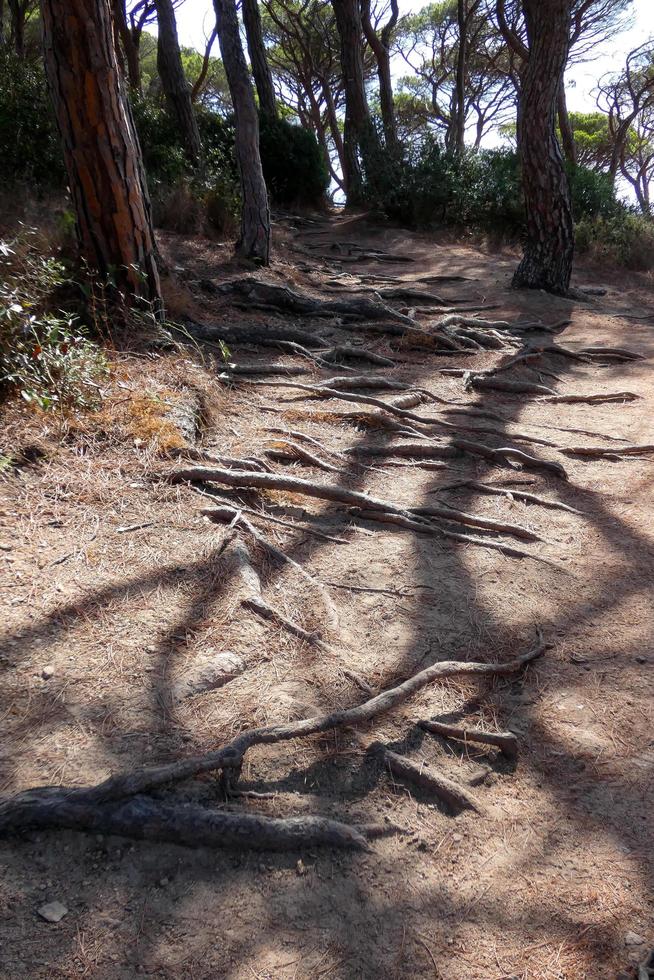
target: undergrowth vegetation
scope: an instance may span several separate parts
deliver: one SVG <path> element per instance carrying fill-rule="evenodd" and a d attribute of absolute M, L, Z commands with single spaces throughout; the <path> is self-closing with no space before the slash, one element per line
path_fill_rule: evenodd
<path fill-rule="evenodd" d="M 108 371 L 106 358 L 100 347 L 91 340 L 76 314 L 58 310 L 57 296 L 69 282 L 64 265 L 56 258 L 43 254 L 35 233 L 26 231 L 22 235 L 9 241 L 0 241 L 0 387 L 18 392 L 25 401 L 44 410 L 93 406 L 98 400 L 98 380 Z"/>

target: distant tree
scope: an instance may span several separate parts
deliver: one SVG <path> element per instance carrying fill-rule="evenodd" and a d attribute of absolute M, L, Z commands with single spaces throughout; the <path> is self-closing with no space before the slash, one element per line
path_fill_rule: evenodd
<path fill-rule="evenodd" d="M 525 29 L 524 40 L 517 36 L 506 21 L 505 0 L 497 0 L 498 22 L 508 44 L 519 50 L 522 63 L 519 94 L 517 132 L 526 215 L 526 238 L 522 260 L 512 279 L 516 287 L 536 288 L 562 294 L 568 291 L 571 276 L 574 247 L 574 235 L 570 191 L 556 134 L 557 101 L 569 52 L 573 0 L 521 0 Z"/>
<path fill-rule="evenodd" d="M 469 127 L 474 131 L 473 144 L 477 148 L 488 129 L 504 124 L 514 111 L 516 95 L 512 77 L 511 53 L 482 5 L 474 0 L 446 0 L 426 6 L 416 13 L 403 17 L 398 24 L 396 45 L 405 62 L 414 74 L 400 79 L 400 96 L 396 100 L 404 129 L 417 129 L 426 126 L 441 134 L 447 149 L 460 151 L 465 130 Z"/>
<path fill-rule="evenodd" d="M 242 193 L 241 231 L 236 250 L 240 256 L 267 266 L 270 260 L 270 215 L 267 191 L 262 168 L 259 146 L 259 120 L 248 69 L 242 46 L 235 0 L 214 0 L 218 37 L 232 100 L 235 118 L 235 147 Z"/>
<path fill-rule="evenodd" d="M 345 99 L 344 150 L 344 174 L 347 205 L 361 205 L 364 201 L 364 186 L 362 166 L 369 180 L 375 181 L 382 156 L 377 134 L 372 121 L 366 93 L 363 52 L 363 32 L 359 0 L 331 0 L 340 42 L 340 57 Z"/>
<path fill-rule="evenodd" d="M 264 13 L 263 24 L 268 56 L 280 103 L 298 119 L 301 125 L 314 131 L 333 180 L 340 187 L 346 186 L 343 175 L 345 171 L 344 146 L 339 117 L 344 105 L 344 85 L 340 65 L 340 44 L 332 5 L 318 0 L 264 0 Z"/>
<path fill-rule="evenodd" d="M 81 256 L 93 272 L 115 284 L 129 303 L 134 296 L 148 301 L 157 313 L 162 307 L 162 303 L 149 201 L 139 146 L 126 97 L 113 42 L 112 11 L 108 0 L 41 0 L 46 70 L 62 140 L 70 190 L 75 208 Z"/>
<path fill-rule="evenodd" d="M 191 95 L 191 90 L 184 71 L 178 39 L 175 14 L 172 0 L 155 0 L 158 26 L 157 51 L 157 67 L 169 112 L 177 122 L 183 146 L 190 161 L 194 164 L 198 164 L 201 156 L 201 141 Z"/>
<path fill-rule="evenodd" d="M 363 31 L 367 42 L 374 54 L 378 73 L 380 107 L 386 147 L 395 153 L 399 150 L 394 104 L 391 68 L 391 41 L 399 16 L 398 0 L 390 0 L 390 16 L 381 29 L 376 28 L 372 21 L 371 0 L 361 0 L 361 15 Z"/>
<path fill-rule="evenodd" d="M 654 40 L 650 40 L 629 53 L 622 71 L 604 78 L 600 83 L 597 96 L 598 106 L 606 112 L 612 147 L 608 170 L 614 182 L 619 172 L 632 184 L 642 209 L 650 211 L 648 182 L 651 169 L 649 146 L 653 138 L 654 110 Z"/>

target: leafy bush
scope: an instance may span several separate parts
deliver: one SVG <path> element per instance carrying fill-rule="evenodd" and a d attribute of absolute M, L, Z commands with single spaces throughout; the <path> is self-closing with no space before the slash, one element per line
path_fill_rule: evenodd
<path fill-rule="evenodd" d="M 91 405 L 97 401 L 97 379 L 106 369 L 105 359 L 98 347 L 89 341 L 76 316 L 61 312 L 52 312 L 53 297 L 67 281 L 64 267 L 53 257 L 42 255 L 32 236 L 25 235 L 9 242 L 0 241 L 0 384 L 3 388 L 18 391 L 25 400 L 45 410 Z"/>
<path fill-rule="evenodd" d="M 467 225 L 489 230 L 517 231 L 522 225 L 522 207 L 518 166 L 515 152 L 504 150 L 467 151 L 461 158 L 447 151 L 436 141 L 430 138 L 418 151 L 414 158 L 407 161 L 401 178 L 389 193 L 384 205 L 388 215 L 412 227 L 428 227 L 436 224 Z"/>
<path fill-rule="evenodd" d="M 607 218 L 617 214 L 621 207 L 615 195 L 615 191 L 610 178 L 606 173 L 578 165 L 574 167 L 568 165 L 567 170 L 570 186 L 573 214 L 575 221 L 602 216 Z"/>
<path fill-rule="evenodd" d="M 587 254 L 592 258 L 637 271 L 646 271 L 654 269 L 654 220 L 622 207 L 609 217 L 583 218 L 576 226 L 576 243 L 578 252 Z"/>
<path fill-rule="evenodd" d="M 262 119 L 260 129 L 260 150 L 265 180 L 271 197 L 275 203 L 285 206 L 296 205 L 319 207 L 324 203 L 325 194 L 329 184 L 329 173 L 317 140 L 312 132 L 285 120 L 270 120 Z"/>
<path fill-rule="evenodd" d="M 10 51 L 0 49 L 0 183 L 11 184 L 22 182 L 50 187 L 64 184 L 64 171 L 60 141 L 54 116 L 47 90 L 44 70 L 40 59 L 35 61 L 20 59 Z"/>

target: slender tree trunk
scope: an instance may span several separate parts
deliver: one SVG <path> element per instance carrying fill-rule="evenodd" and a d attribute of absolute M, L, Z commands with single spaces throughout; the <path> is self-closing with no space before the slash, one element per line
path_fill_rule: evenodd
<path fill-rule="evenodd" d="M 10 37 L 14 50 L 18 57 L 23 58 L 24 54 L 24 33 L 26 14 L 26 4 L 20 0 L 9 0 L 9 6 L 11 22 L 11 30 Z"/>
<path fill-rule="evenodd" d="M 278 115 L 272 76 L 267 58 L 264 44 L 261 18 L 258 4 L 258 0 L 242 0 L 242 12 L 250 61 L 262 117 L 275 120 Z"/>
<path fill-rule="evenodd" d="M 3 48 L 5 44 L 5 0 L 0 0 L 0 48 Z"/>
<path fill-rule="evenodd" d="M 347 195 L 347 182 L 345 174 L 346 170 L 344 145 L 343 139 L 339 125 L 333 94 L 328 83 L 321 79 L 321 89 L 325 103 L 330 132 L 339 161 L 343 177 L 343 187 Z"/>
<path fill-rule="evenodd" d="M 127 21 L 125 5 L 125 0 L 114 0 L 113 6 L 115 23 L 125 61 L 127 78 L 130 89 L 134 92 L 140 94 L 141 90 L 141 76 L 139 51 Z"/>
<path fill-rule="evenodd" d="M 156 0 L 158 27 L 157 66 L 167 104 L 170 112 L 177 122 L 187 156 L 192 163 L 198 164 L 201 154 L 201 140 L 192 101 L 190 88 L 183 69 L 178 39 L 175 14 L 172 0 Z"/>
<path fill-rule="evenodd" d="M 362 46 L 362 26 L 358 0 L 332 0 L 340 42 L 341 54 L 341 64 L 344 80 L 346 106 L 345 111 L 344 150 L 346 193 L 347 204 L 356 206 L 364 203 L 363 175 L 359 161 L 359 153 L 367 177 L 374 180 L 381 157 L 381 151 L 371 118 L 365 92 Z"/>
<path fill-rule="evenodd" d="M 573 130 L 571 125 L 567 107 L 566 95 L 564 82 L 562 80 L 557 96 L 557 111 L 559 128 L 561 135 L 561 143 L 564 157 L 569 164 L 576 167 L 576 149 Z"/>
<path fill-rule="evenodd" d="M 206 44 L 201 70 L 192 88 L 191 95 L 191 100 L 195 103 L 202 92 L 208 73 L 210 65 L 211 52 L 217 36 L 217 30 L 214 28 Z"/>
<path fill-rule="evenodd" d="M 391 17 L 378 36 L 371 22 L 370 5 L 370 0 L 362 0 L 361 5 L 362 25 L 365 37 L 375 56 L 378 72 L 380 99 L 380 104 L 386 147 L 393 152 L 397 152 L 399 145 L 395 113 L 390 58 L 390 44 L 393 30 L 397 22 L 399 12 L 398 0 L 391 0 Z"/>
<path fill-rule="evenodd" d="M 574 234 L 569 187 L 555 130 L 557 100 L 568 55 L 571 0 L 522 0 L 526 23 L 529 46 L 528 58 L 521 80 L 518 145 L 520 151 L 527 230 L 523 258 L 512 280 L 515 287 L 537 288 L 560 294 L 566 293 L 569 287 L 574 249 Z"/>
<path fill-rule="evenodd" d="M 457 0 L 457 16 L 459 40 L 457 58 L 455 118 L 454 135 L 454 151 L 459 156 L 463 155 L 465 148 L 465 95 L 467 64 L 467 38 L 468 18 L 466 8 L 466 0 Z"/>
<path fill-rule="evenodd" d="M 62 139 L 70 189 L 76 213 L 81 255 L 93 273 L 115 282 L 129 303 L 136 296 L 149 302 L 157 314 L 163 310 L 149 200 L 138 141 L 124 89 L 113 41 L 110 0 L 41 0 L 46 70 Z"/>
<path fill-rule="evenodd" d="M 256 105 L 241 41 L 235 0 L 214 0 L 219 43 L 235 114 L 235 146 L 242 191 L 241 236 L 236 248 L 239 255 L 267 266 L 270 260 L 270 216 L 267 191 L 262 169 L 259 147 L 259 123 Z"/>

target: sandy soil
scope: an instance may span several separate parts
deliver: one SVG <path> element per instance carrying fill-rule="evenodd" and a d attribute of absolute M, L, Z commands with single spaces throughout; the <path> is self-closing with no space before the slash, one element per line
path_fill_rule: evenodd
<path fill-rule="evenodd" d="M 544 540 L 521 546 L 535 557 L 518 560 L 493 551 L 353 518 L 343 506 L 288 493 L 247 494 L 243 502 L 296 524 L 293 528 L 256 520 L 259 530 L 329 587 L 339 623 L 330 627 L 319 595 L 293 568 L 272 562 L 260 547 L 251 548 L 266 599 L 307 630 L 319 629 L 333 656 L 244 611 L 220 553 L 227 531 L 199 514 L 208 501 L 185 485 L 170 485 L 163 450 L 185 443 L 168 418 L 170 404 L 192 397 L 204 407 L 200 446 L 218 454 L 263 457 L 274 426 L 300 430 L 334 451 L 393 442 L 393 435 L 339 419 L 352 403 L 306 399 L 302 392 L 224 381 L 214 350 L 115 351 L 102 411 L 81 419 L 28 418 L 7 406 L 3 442 L 14 463 L 0 482 L 3 643 L 0 693 L 2 794 L 37 785 L 94 783 L 115 772 L 211 749 L 245 728 L 357 704 L 366 697 L 348 670 L 381 691 L 438 659 L 506 660 L 530 648 L 538 625 L 554 647 L 520 677 L 490 682 L 455 679 L 434 685 L 357 733 L 347 730 L 252 751 L 243 774 L 243 787 L 275 796 L 226 802 L 213 775 L 189 781 L 160 795 L 270 815 L 323 814 L 351 823 L 388 821 L 400 829 L 360 852 L 314 849 L 282 854 L 200 849 L 62 831 L 26 834 L 0 842 L 0 977 L 5 978 L 208 978 L 296 980 L 421 977 L 445 980 L 627 980 L 654 945 L 652 788 L 654 774 L 652 457 L 586 460 L 562 456 L 555 447 L 653 442 L 654 389 L 650 359 L 607 365 L 551 357 L 509 375 L 571 392 L 633 391 L 640 399 L 628 403 L 552 405 L 530 396 L 465 390 L 463 378 L 440 373 L 442 368 L 484 369 L 500 362 L 503 352 L 443 357 L 378 332 L 343 332 L 336 323 L 237 310 L 199 285 L 239 275 L 216 243 L 170 237 L 163 243 L 175 272 L 167 287 L 170 310 L 208 324 L 264 322 L 297 326 L 392 357 L 396 366 L 374 371 L 504 417 L 488 445 L 512 444 L 566 465 L 568 481 L 462 457 L 437 470 L 329 456 L 338 473 L 274 463 L 276 470 L 367 492 L 412 506 L 441 499 L 467 512 L 522 524 Z M 654 337 L 653 307 L 650 281 L 642 275 L 581 269 L 575 281 L 606 285 L 606 295 L 578 301 L 510 292 L 515 254 L 447 243 L 340 218 L 316 226 L 277 221 L 277 261 L 265 278 L 331 297 L 330 276 L 382 274 L 413 282 L 423 276 L 460 274 L 471 280 L 426 286 L 444 298 L 493 306 L 492 317 L 572 321 L 555 341 L 573 349 L 590 344 L 626 347 L 652 358 Z M 486 812 L 450 814 L 432 796 L 392 778 L 373 750 L 377 741 L 473 787 Z M 426 735 L 415 722 L 431 717 L 515 731 L 521 744 L 517 765 L 488 750 Z M 184 674 L 226 650 L 239 655 L 246 669 L 223 687 L 177 702 L 172 695 Z M 446 485 L 470 478 L 510 489 L 518 484 L 579 510 L 571 513 Z M 410 262 L 346 262 L 329 241 L 355 241 L 414 259 Z M 270 348 L 231 351 L 234 361 L 308 362 Z M 44 922 L 37 910 L 55 900 L 68 909 L 59 923 Z M 555 445 L 516 444 L 512 432 L 527 433 Z M 315 368 L 297 381 L 325 380 L 331 372 Z M 313 529 L 344 539 L 341 544 L 313 535 Z"/>

